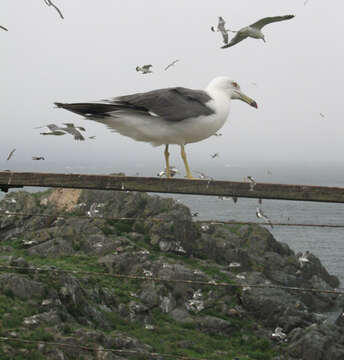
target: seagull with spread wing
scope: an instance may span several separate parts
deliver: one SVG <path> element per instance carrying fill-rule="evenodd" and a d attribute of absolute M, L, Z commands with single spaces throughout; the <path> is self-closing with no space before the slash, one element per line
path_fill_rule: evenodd
<path fill-rule="evenodd" d="M 250 25 L 240 29 L 237 33 L 231 40 L 228 44 L 221 47 L 223 48 L 227 48 L 237 44 L 242 41 L 248 37 L 251 37 L 257 39 L 262 39 L 265 43 L 265 38 L 263 33 L 262 33 L 261 29 L 265 26 L 272 23 L 291 19 L 295 17 L 295 15 L 284 15 L 286 16 L 267 17 L 260 20 Z"/>
<path fill-rule="evenodd" d="M 216 31 L 215 28 L 214 26 L 211 27 L 211 31 L 216 32 L 214 31 L 220 32 L 222 36 L 224 44 L 228 44 L 228 39 L 229 39 L 228 35 L 228 31 L 230 31 L 225 28 L 225 21 L 222 16 L 218 17 L 218 23 Z"/>
<path fill-rule="evenodd" d="M 72 123 L 65 123 L 63 124 L 67 126 L 65 127 L 60 129 L 70 134 L 74 137 L 75 140 L 85 140 L 85 139 L 78 129 L 82 131 L 85 131 L 85 128 L 78 126 L 77 127 Z"/>
<path fill-rule="evenodd" d="M 239 99 L 256 108 L 258 104 L 242 92 L 239 85 L 228 77 L 222 76 L 212 80 L 205 90 L 195 90 L 182 87 L 174 87 L 155 90 L 147 92 L 117 97 L 102 102 L 86 103 L 54 103 L 57 107 L 62 108 L 83 116 L 87 119 L 93 120 L 106 125 L 110 130 L 138 141 L 147 142 L 155 146 L 165 145 L 166 176 L 171 177 L 171 168 L 169 162 L 169 153 L 168 149 L 170 144 L 180 145 L 182 158 L 185 166 L 187 178 L 193 179 L 186 157 L 185 145 L 190 143 L 199 142 L 215 134 L 225 123 L 229 114 L 231 99 Z"/>
<path fill-rule="evenodd" d="M 136 69 L 137 72 L 141 72 L 142 74 L 146 74 L 154 72 L 151 70 L 152 66 L 151 64 L 147 64 L 142 66 L 137 66 Z"/>
<path fill-rule="evenodd" d="M 68 133 L 73 136 L 75 140 L 86 140 L 78 130 L 79 128 L 82 132 L 86 130 L 82 127 L 75 127 L 73 123 L 65 123 L 66 127 L 60 127 L 54 124 L 50 124 L 43 126 L 37 127 L 36 129 L 47 127 L 50 131 L 48 132 L 43 132 L 39 134 L 44 135 L 53 135 L 57 136 L 64 135 Z"/>

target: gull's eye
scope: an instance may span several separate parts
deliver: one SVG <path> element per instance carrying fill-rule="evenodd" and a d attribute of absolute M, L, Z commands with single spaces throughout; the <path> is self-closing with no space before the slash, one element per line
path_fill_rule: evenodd
<path fill-rule="evenodd" d="M 232 86 L 235 88 L 239 88 L 239 87 L 238 83 L 234 82 L 232 82 Z"/>

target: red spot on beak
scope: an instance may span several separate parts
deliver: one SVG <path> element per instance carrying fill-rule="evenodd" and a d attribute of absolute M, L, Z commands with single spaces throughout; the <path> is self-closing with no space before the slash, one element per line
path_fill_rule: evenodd
<path fill-rule="evenodd" d="M 253 107 L 258 108 L 258 106 L 256 102 L 254 100 L 253 103 L 252 101 L 250 105 Z"/>

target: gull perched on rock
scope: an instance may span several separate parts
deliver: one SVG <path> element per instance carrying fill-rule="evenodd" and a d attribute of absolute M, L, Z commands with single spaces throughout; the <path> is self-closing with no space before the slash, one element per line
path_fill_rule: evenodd
<path fill-rule="evenodd" d="M 311 262 L 310 261 L 308 258 L 309 254 L 310 255 L 309 251 L 304 252 L 306 253 L 300 255 L 298 258 L 299 263 L 301 268 L 307 263 Z"/>
<path fill-rule="evenodd" d="M 214 31 L 220 32 L 222 36 L 224 44 L 228 44 L 228 31 L 230 31 L 225 28 L 225 21 L 220 15 L 218 18 L 218 23 L 216 31 L 215 28 L 214 26 L 211 27 L 211 31 L 216 32 Z"/>
<path fill-rule="evenodd" d="M 271 334 L 271 337 L 274 339 L 281 341 L 287 341 L 287 334 L 282 331 L 284 330 L 280 327 L 276 327 L 275 331 Z"/>
<path fill-rule="evenodd" d="M 281 16 L 269 17 L 263 18 L 256 22 L 250 25 L 240 29 L 227 45 L 222 46 L 222 48 L 227 48 L 232 46 L 240 42 L 248 37 L 256 38 L 257 39 L 262 39 L 265 43 L 265 39 L 264 35 L 261 30 L 264 26 L 274 22 L 278 22 L 291 19 L 294 18 L 294 15 L 284 15 L 286 16 Z"/>
<path fill-rule="evenodd" d="M 228 77 L 222 76 L 212 80 L 205 90 L 195 90 L 182 87 L 174 87 L 155 90 L 148 92 L 116 97 L 112 99 L 96 103 L 54 103 L 59 107 L 83 116 L 87 119 L 93 120 L 104 124 L 111 130 L 138 141 L 147 142 L 155 146 L 165 145 L 165 156 L 167 177 L 171 177 L 168 148 L 170 144 L 180 145 L 182 158 L 185 166 L 187 178 L 193 179 L 186 157 L 185 146 L 187 144 L 201 141 L 215 134 L 225 123 L 229 114 L 232 99 L 242 100 L 251 106 L 257 108 L 257 103 L 242 92 L 239 85 Z"/>
<path fill-rule="evenodd" d="M 264 214 L 262 209 L 259 207 L 257 207 L 256 210 L 256 214 L 257 218 L 261 218 L 262 219 L 273 228 L 273 225 L 270 219 Z"/>
<path fill-rule="evenodd" d="M 152 72 L 150 69 L 152 66 L 151 64 L 147 64 L 142 66 L 137 66 L 136 69 L 137 72 L 141 72 L 143 74 L 153 73 Z"/>

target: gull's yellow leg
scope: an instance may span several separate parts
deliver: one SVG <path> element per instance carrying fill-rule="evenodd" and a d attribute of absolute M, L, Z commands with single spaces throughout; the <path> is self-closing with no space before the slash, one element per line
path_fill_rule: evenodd
<path fill-rule="evenodd" d="M 170 153 L 169 154 L 168 147 L 170 145 L 166 144 L 165 146 L 164 157 L 165 155 L 166 169 L 166 174 L 167 178 L 171 178 L 170 167 L 169 161 L 169 157 Z"/>
<path fill-rule="evenodd" d="M 181 156 L 183 160 L 185 166 L 186 172 L 186 177 L 189 179 L 195 179 L 191 174 L 191 172 L 188 164 L 186 155 L 184 147 L 184 145 L 180 145 L 181 147 Z"/>

